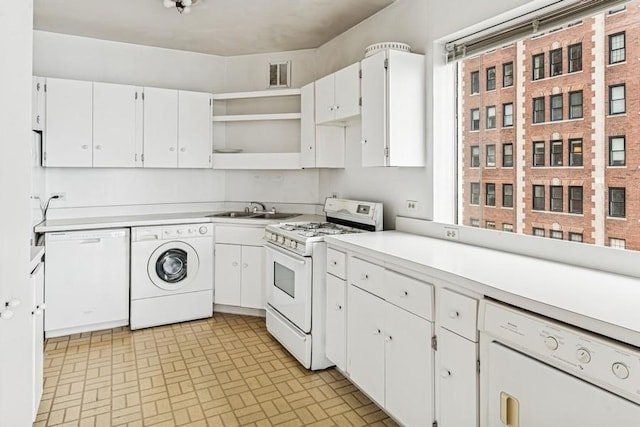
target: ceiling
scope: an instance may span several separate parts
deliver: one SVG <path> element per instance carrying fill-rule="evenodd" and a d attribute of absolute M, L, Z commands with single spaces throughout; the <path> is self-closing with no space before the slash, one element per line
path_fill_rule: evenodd
<path fill-rule="evenodd" d="M 165 9 L 162 0 L 34 0 L 34 29 L 137 44 L 228 56 L 316 48 L 394 2 L 396 0 L 199 0 L 188 15 L 180 15 L 175 8 Z"/>

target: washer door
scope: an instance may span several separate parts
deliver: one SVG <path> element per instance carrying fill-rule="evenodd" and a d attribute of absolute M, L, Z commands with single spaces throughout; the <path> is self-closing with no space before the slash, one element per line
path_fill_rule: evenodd
<path fill-rule="evenodd" d="M 196 277 L 199 266 L 199 260 L 195 249 L 191 246 L 183 242 L 168 242 L 157 248 L 152 254 L 148 263 L 148 273 L 151 280 L 156 286 L 164 290 L 173 291 L 180 290 L 188 286 L 191 281 Z"/>

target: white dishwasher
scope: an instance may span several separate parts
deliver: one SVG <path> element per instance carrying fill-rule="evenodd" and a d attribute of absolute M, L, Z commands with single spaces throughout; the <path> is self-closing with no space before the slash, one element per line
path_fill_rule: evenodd
<path fill-rule="evenodd" d="M 129 229 L 107 229 L 52 233 L 47 233 L 45 237 L 46 254 L 45 273 L 45 297 L 47 308 L 45 315 L 45 332 L 47 337 L 52 337 L 128 325 L 129 319 L 129 266 L 130 234 Z"/>

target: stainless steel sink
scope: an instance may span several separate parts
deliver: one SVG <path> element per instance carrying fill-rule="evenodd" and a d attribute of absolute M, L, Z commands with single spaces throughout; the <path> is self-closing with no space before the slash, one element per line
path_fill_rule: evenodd
<path fill-rule="evenodd" d="M 296 213 L 257 213 L 241 211 L 228 211 L 209 215 L 206 217 L 226 218 L 249 219 L 268 219 L 272 220 L 281 219 L 286 219 L 301 215 Z"/>
<path fill-rule="evenodd" d="M 291 213 L 259 213 L 252 216 L 250 217 L 253 219 L 286 219 L 298 216 L 301 214 Z"/>
<path fill-rule="evenodd" d="M 246 218 L 250 217 L 255 214 L 251 213 L 253 212 L 237 211 L 226 211 L 228 212 L 224 212 L 208 215 L 206 216 L 209 217 L 214 217 L 235 218 Z"/>

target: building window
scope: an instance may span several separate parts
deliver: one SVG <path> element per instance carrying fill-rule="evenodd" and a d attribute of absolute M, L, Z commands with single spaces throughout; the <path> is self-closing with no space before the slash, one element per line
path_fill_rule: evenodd
<path fill-rule="evenodd" d="M 626 164 L 625 147 L 625 136 L 615 136 L 609 138 L 609 166 L 623 166 Z"/>
<path fill-rule="evenodd" d="M 613 248 L 624 249 L 626 248 L 626 243 L 625 239 L 613 238 L 609 238 L 609 246 Z"/>
<path fill-rule="evenodd" d="M 577 119 L 583 117 L 583 91 L 576 91 L 569 93 L 569 119 Z"/>
<path fill-rule="evenodd" d="M 570 152 L 569 155 L 569 166 L 583 166 L 582 139 L 573 139 L 569 141 Z"/>
<path fill-rule="evenodd" d="M 545 164 L 545 142 L 533 142 L 533 161 L 532 165 L 535 167 L 543 167 Z"/>
<path fill-rule="evenodd" d="M 488 206 L 495 206 L 495 184 L 491 183 L 487 183 L 486 186 L 486 196 L 485 205 Z"/>
<path fill-rule="evenodd" d="M 625 84 L 618 84 L 620 85 L 609 86 L 609 114 L 611 115 L 622 114 L 626 112 L 625 99 Z"/>
<path fill-rule="evenodd" d="M 545 190 L 544 186 L 540 185 L 533 185 L 533 210 L 545 210 Z"/>
<path fill-rule="evenodd" d="M 478 182 L 474 182 L 470 184 L 470 204 L 475 205 L 479 205 L 480 193 L 480 183 Z"/>
<path fill-rule="evenodd" d="M 569 186 L 569 212 L 576 214 L 583 214 L 583 186 Z"/>
<path fill-rule="evenodd" d="M 503 184 L 502 189 L 502 203 L 503 207 L 513 207 L 513 184 Z"/>
<path fill-rule="evenodd" d="M 502 162 L 502 166 L 505 167 L 513 167 L 513 144 L 509 143 L 510 144 L 503 144 Z"/>
<path fill-rule="evenodd" d="M 626 58 L 625 45 L 625 32 L 609 35 L 609 64 L 613 64 L 617 63 L 624 62 Z"/>
<path fill-rule="evenodd" d="M 503 104 L 503 127 L 512 127 L 513 125 L 513 104 L 511 103 L 506 103 L 508 104 Z"/>
<path fill-rule="evenodd" d="M 514 230 L 513 224 L 503 223 L 503 225 L 502 230 L 506 232 L 513 232 Z"/>
<path fill-rule="evenodd" d="M 470 77 L 470 93 L 473 94 L 479 93 L 480 85 L 479 71 L 474 71 L 476 72 L 471 72 Z"/>
<path fill-rule="evenodd" d="M 563 232 L 558 230 L 550 230 L 550 234 L 549 237 L 553 239 L 558 239 L 562 240 L 563 238 Z"/>
<path fill-rule="evenodd" d="M 536 55 L 533 55 L 532 59 L 533 65 L 533 80 L 539 80 L 544 78 L 544 54 L 540 54 Z"/>
<path fill-rule="evenodd" d="M 562 48 L 558 48 L 560 49 L 555 49 L 550 51 L 549 55 L 550 61 L 550 76 L 556 76 L 562 74 Z"/>
<path fill-rule="evenodd" d="M 533 123 L 540 123 L 544 122 L 545 118 L 545 106 L 544 97 L 540 97 L 536 98 L 533 98 Z"/>
<path fill-rule="evenodd" d="M 486 166 L 489 167 L 495 167 L 496 165 L 496 146 L 492 144 L 490 145 L 486 145 Z"/>
<path fill-rule="evenodd" d="M 486 90 L 488 91 L 495 90 L 496 86 L 496 69 L 495 67 L 491 67 L 486 69 Z"/>
<path fill-rule="evenodd" d="M 480 227 L 480 220 L 475 218 L 472 218 L 470 221 L 470 225 L 473 227 Z"/>
<path fill-rule="evenodd" d="M 563 142 L 560 140 L 555 140 L 551 141 L 550 160 L 550 166 L 563 166 Z"/>
<path fill-rule="evenodd" d="M 579 233 L 569 232 L 568 236 L 568 240 L 574 242 L 583 242 L 583 234 Z"/>
<path fill-rule="evenodd" d="M 490 106 L 486 107 L 486 128 L 488 129 L 492 129 L 496 127 L 496 107 L 494 106 Z"/>
<path fill-rule="evenodd" d="M 476 146 L 471 146 L 470 167 L 479 167 L 480 165 L 480 149 L 478 145 L 474 145 Z"/>
<path fill-rule="evenodd" d="M 508 87 L 513 86 L 513 62 L 511 62 L 503 64 L 503 87 Z"/>
<path fill-rule="evenodd" d="M 551 198 L 550 206 L 550 210 L 556 212 L 563 212 L 563 186 L 550 186 L 550 200 Z"/>
<path fill-rule="evenodd" d="M 545 232 L 544 228 L 541 228 L 533 227 L 532 231 L 532 235 L 534 236 L 541 237 L 545 237 Z"/>
<path fill-rule="evenodd" d="M 494 221 L 486 221 L 486 228 L 489 229 L 495 230 L 496 226 Z"/>
<path fill-rule="evenodd" d="M 551 114 L 550 121 L 559 121 L 563 119 L 563 96 L 564 95 L 560 94 L 550 96 L 550 104 Z"/>
<path fill-rule="evenodd" d="M 480 110 L 478 109 L 472 109 L 471 112 L 470 117 L 471 115 L 471 120 L 470 124 L 471 124 L 470 130 L 474 131 L 475 130 L 479 130 L 480 128 Z"/>
<path fill-rule="evenodd" d="M 613 187 L 609 187 L 609 217 L 625 217 L 625 188 Z"/>
<path fill-rule="evenodd" d="M 582 70 L 582 44 L 580 43 L 568 46 L 568 72 L 570 73 L 580 71 Z"/>

